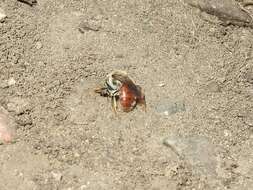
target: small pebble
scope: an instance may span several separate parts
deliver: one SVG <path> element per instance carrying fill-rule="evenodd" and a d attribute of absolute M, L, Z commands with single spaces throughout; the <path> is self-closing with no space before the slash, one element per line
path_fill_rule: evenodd
<path fill-rule="evenodd" d="M 99 31 L 100 27 L 98 23 L 94 21 L 84 21 L 80 23 L 78 27 L 78 29 L 81 33 L 85 33 L 87 31 Z"/>
<path fill-rule="evenodd" d="M 80 156 L 80 154 L 76 152 L 75 151 L 74 156 L 75 158 L 79 158 Z"/>
<path fill-rule="evenodd" d="M 163 87 L 167 84 L 163 83 L 159 83 L 158 85 L 159 87 Z"/>
<path fill-rule="evenodd" d="M 36 45 L 36 49 L 38 49 L 38 50 L 42 48 L 43 46 L 41 42 L 37 42 Z"/>
<path fill-rule="evenodd" d="M 226 137 L 231 136 L 231 132 L 227 130 L 224 130 L 224 136 Z"/>
<path fill-rule="evenodd" d="M 12 86 L 16 84 L 16 82 L 14 78 L 10 78 L 8 81 L 8 86 Z"/>
<path fill-rule="evenodd" d="M 61 181 L 63 176 L 62 175 L 61 173 L 55 172 L 51 172 L 53 178 L 57 181 Z"/>
<path fill-rule="evenodd" d="M 2 8 L 0 8 L 0 22 L 4 20 L 7 16 Z"/>
<path fill-rule="evenodd" d="M 82 185 L 80 188 L 80 190 L 83 190 L 88 188 L 88 186 L 86 185 Z"/>

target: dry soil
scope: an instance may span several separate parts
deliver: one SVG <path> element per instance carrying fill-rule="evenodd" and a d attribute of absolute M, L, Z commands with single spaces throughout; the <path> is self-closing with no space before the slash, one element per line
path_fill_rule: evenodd
<path fill-rule="evenodd" d="M 8 111 L 16 124 L 17 133 L 15 143 L 0 146 L 0 190 L 81 190 L 88 189 L 95 190 L 108 189 L 123 190 L 205 189 L 253 189 L 253 32 L 250 28 L 222 25 L 218 22 L 209 22 L 214 18 L 207 15 L 203 17 L 198 10 L 188 6 L 179 0 L 39 0 L 36 6 L 31 6 L 12 0 L 1 0 L 0 5 L 7 16 L 0 24 L 0 105 Z M 110 108 L 110 101 L 94 93 L 93 89 L 103 82 L 105 76 L 114 69 L 126 70 L 129 74 L 145 91 L 147 102 L 147 114 L 138 108 L 129 113 L 119 113 L 116 117 Z M 176 141 L 174 145 L 168 147 L 163 144 L 163 139 L 168 137 Z M 199 146 L 199 137 L 204 138 L 204 144 L 195 149 L 188 145 Z M 184 109 L 171 108 L 171 105 L 179 103 L 184 105 Z M 165 105 L 166 113 L 161 113 L 161 105 Z M 203 147 L 209 147 L 202 156 Z"/>

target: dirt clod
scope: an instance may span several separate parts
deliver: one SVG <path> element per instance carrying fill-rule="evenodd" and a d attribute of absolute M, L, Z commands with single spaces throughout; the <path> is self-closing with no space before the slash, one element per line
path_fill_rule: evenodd
<path fill-rule="evenodd" d="M 7 105 L 7 107 L 8 111 L 13 112 L 17 115 L 20 115 L 26 113 L 24 112 L 28 112 L 31 111 L 32 107 L 32 106 L 29 102 L 28 100 L 18 97 L 14 97 L 10 99 Z"/>
<path fill-rule="evenodd" d="M 90 21 L 83 21 L 79 24 L 78 29 L 81 33 L 85 33 L 87 31 L 99 31 L 101 27 L 100 28 L 99 23 L 95 22 L 88 20 Z"/>

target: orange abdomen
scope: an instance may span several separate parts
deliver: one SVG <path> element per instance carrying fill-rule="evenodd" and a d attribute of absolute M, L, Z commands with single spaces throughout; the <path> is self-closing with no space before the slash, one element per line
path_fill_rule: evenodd
<path fill-rule="evenodd" d="M 136 97 L 135 93 L 130 90 L 128 86 L 128 85 L 123 84 L 120 90 L 120 94 L 119 101 L 122 107 L 123 111 L 127 112 L 132 110 L 136 105 L 137 101 L 136 103 Z"/>

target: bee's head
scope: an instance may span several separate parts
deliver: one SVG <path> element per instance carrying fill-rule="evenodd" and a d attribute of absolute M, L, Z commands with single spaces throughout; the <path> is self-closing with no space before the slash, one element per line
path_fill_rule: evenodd
<path fill-rule="evenodd" d="M 118 80 L 114 78 L 110 75 L 109 74 L 105 82 L 105 85 L 107 89 L 110 94 L 115 94 L 115 92 L 118 92 L 122 85 L 122 83 Z"/>

